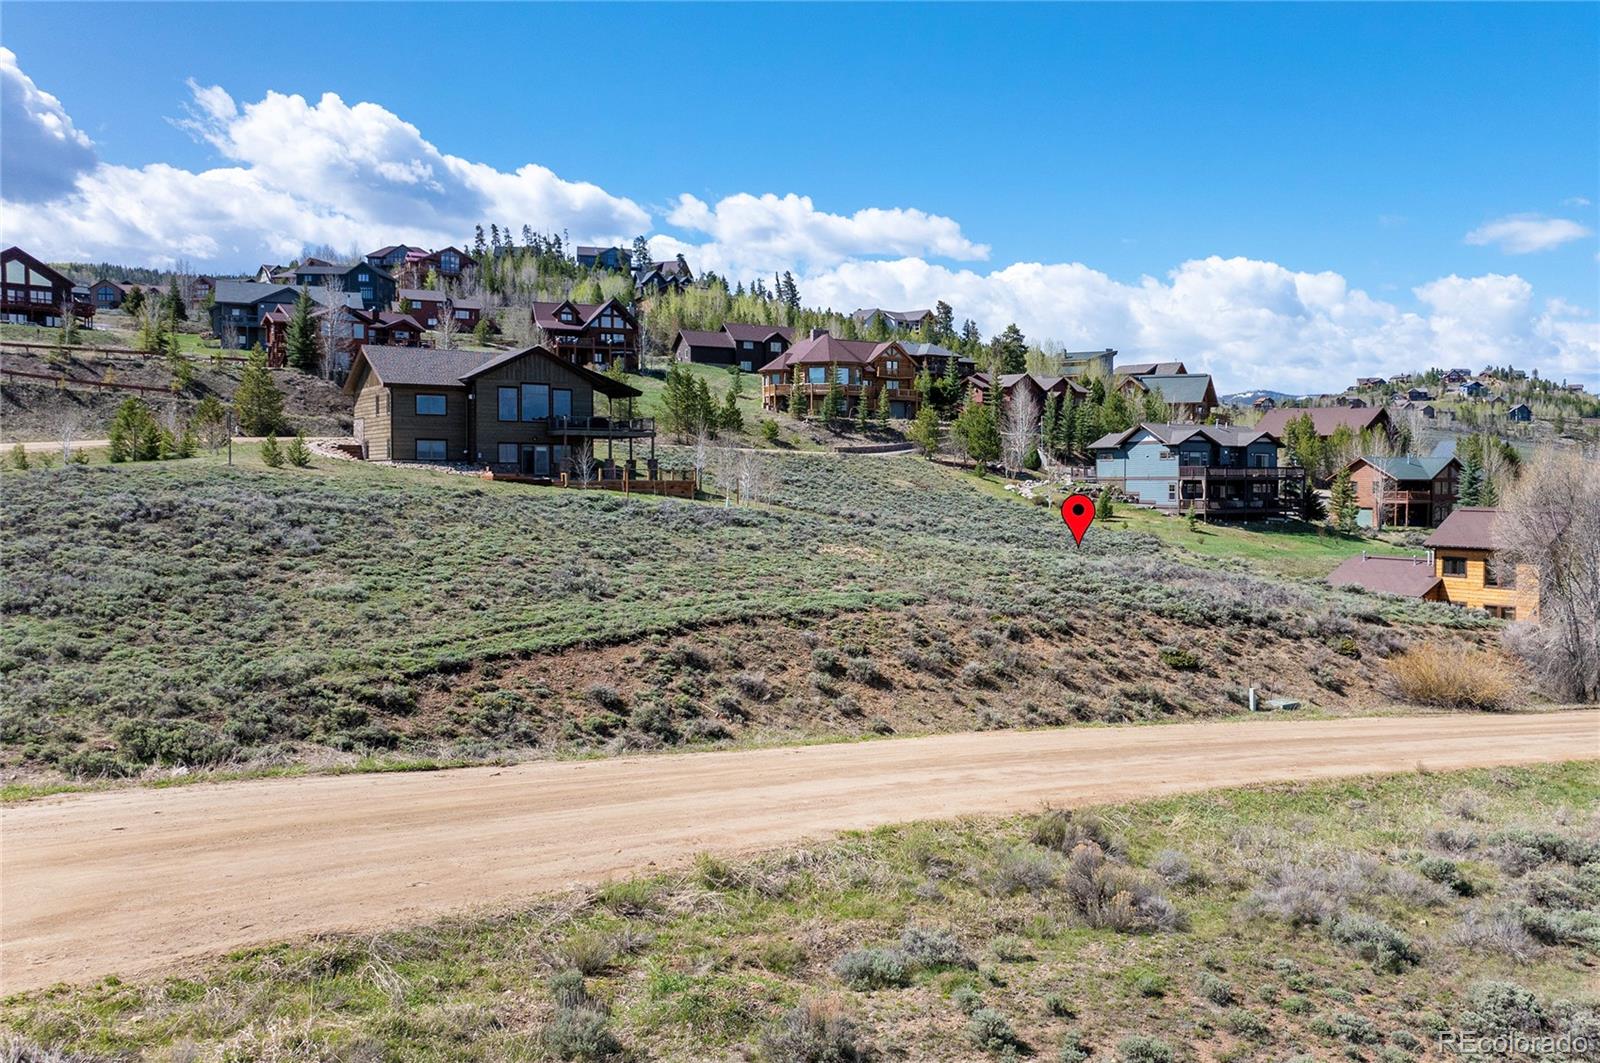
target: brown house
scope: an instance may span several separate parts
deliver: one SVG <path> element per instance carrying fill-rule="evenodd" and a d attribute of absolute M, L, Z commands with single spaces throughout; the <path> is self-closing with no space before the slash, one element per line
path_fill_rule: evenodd
<path fill-rule="evenodd" d="M 1456 509 L 1425 541 L 1443 586 L 1446 601 L 1461 606 L 1485 609 L 1489 614 L 1507 620 L 1528 619 L 1538 615 L 1538 581 L 1536 572 L 1529 566 L 1518 565 L 1513 573 L 1495 562 L 1494 525 L 1498 510 L 1488 507 L 1462 507 Z"/>
<path fill-rule="evenodd" d="M 436 251 L 426 251 L 416 248 L 404 249 L 403 256 L 392 272 L 397 287 L 419 289 L 425 287 L 430 273 L 443 282 L 454 282 L 476 265 L 476 261 L 464 251 L 452 246 Z M 369 264 L 374 257 L 382 261 L 402 249 L 393 247 L 381 249 L 368 257 Z"/>
<path fill-rule="evenodd" d="M 18 247 L 13 246 L 0 253 L 0 277 L 4 278 L 0 291 L 0 320 L 10 323 L 42 325 L 48 327 L 60 327 L 64 316 L 70 311 L 85 325 L 92 320 L 95 305 L 85 288 L 81 298 L 76 297 L 72 280 Z"/>
<path fill-rule="evenodd" d="M 793 341 L 793 331 L 789 326 L 760 325 L 728 322 L 718 331 L 694 330 L 680 330 L 673 343 L 674 360 L 681 362 L 730 366 L 737 366 L 744 371 L 751 372 L 788 350 Z"/>
<path fill-rule="evenodd" d="M 420 345 L 423 328 L 411 316 L 390 311 L 364 310 L 354 305 L 318 308 L 312 315 L 318 334 L 320 348 L 326 361 L 323 368 L 330 376 L 342 377 L 350 368 L 362 345 L 413 347 Z M 288 331 L 295 309 L 292 304 L 279 304 L 263 314 L 261 321 L 269 367 L 280 367 L 286 364 Z"/>
<path fill-rule="evenodd" d="M 638 390 L 571 363 L 541 346 L 500 354 L 366 345 L 360 350 L 344 388 L 354 399 L 355 437 L 370 460 L 468 463 L 552 480 L 575 469 L 585 452 L 610 469 L 620 460 L 633 465 L 635 440 L 650 439 L 650 458 L 654 457 L 654 421 L 633 416 Z"/>
<path fill-rule="evenodd" d="M 483 301 L 477 298 L 453 295 L 435 290 L 406 288 L 396 291 L 397 307 L 401 307 L 426 330 L 437 330 L 446 319 L 451 320 L 458 331 L 470 331 L 476 327 L 484 308 Z"/>
<path fill-rule="evenodd" d="M 1352 407 L 1279 407 L 1264 414 L 1255 426 L 1282 438 L 1290 421 L 1309 415 L 1319 437 L 1326 439 L 1341 427 L 1347 427 L 1358 436 L 1365 432 L 1381 430 L 1391 437 L 1395 432 L 1395 425 L 1383 407 Z"/>
<path fill-rule="evenodd" d="M 631 312 L 614 298 L 602 304 L 582 304 L 568 300 L 560 302 L 534 302 L 532 310 L 533 324 L 548 337 L 548 347 L 575 365 L 586 366 L 602 371 L 619 361 L 628 372 L 638 370 L 638 325 Z"/>
<path fill-rule="evenodd" d="M 1042 412 L 1048 398 L 1053 396 L 1067 406 L 1088 396 L 1088 390 L 1067 378 L 1028 373 L 1002 374 L 999 378 L 1000 391 L 1005 402 L 1011 402 L 1016 395 L 1025 393 L 1031 395 Z M 987 403 L 994 388 L 988 373 L 974 373 L 967 381 L 970 401 L 979 404 Z"/>
<path fill-rule="evenodd" d="M 1456 505 L 1461 464 L 1455 457 L 1388 457 L 1370 456 L 1356 459 L 1347 466 L 1356 490 L 1359 525 L 1370 528 L 1396 526 L 1431 527 L 1443 520 Z"/>
<path fill-rule="evenodd" d="M 797 401 L 806 414 L 816 414 L 830 389 L 836 382 L 843 400 L 842 416 L 855 416 L 864 402 L 868 411 L 875 413 L 883 395 L 887 395 L 889 415 L 895 418 L 914 418 L 921 402 L 913 384 L 920 366 L 897 341 L 880 342 L 837 339 L 824 329 L 813 329 L 808 337 L 794 344 L 789 350 L 761 366 L 763 409 L 792 412 L 791 405 Z"/>

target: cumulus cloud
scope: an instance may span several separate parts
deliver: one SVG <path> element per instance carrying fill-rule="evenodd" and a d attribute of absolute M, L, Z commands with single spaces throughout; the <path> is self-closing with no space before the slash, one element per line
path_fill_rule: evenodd
<path fill-rule="evenodd" d="M 378 104 L 349 104 L 331 92 L 313 103 L 300 96 L 269 92 L 263 100 L 240 105 L 222 87 L 191 84 L 189 116 L 178 124 L 206 143 L 231 165 L 195 172 L 160 164 L 135 168 L 105 164 L 81 166 L 67 174 L 71 183 L 48 197 L 14 195 L 9 169 L 1 193 L 7 202 L 7 238 L 60 258 L 168 263 L 179 257 L 224 268 L 289 256 L 312 244 L 364 248 L 397 241 L 436 246 L 463 241 L 478 223 L 531 224 L 543 231 L 566 230 L 579 240 L 623 241 L 648 228 L 651 217 L 634 202 L 589 183 L 564 180 L 545 167 L 530 164 L 509 172 L 441 152 L 414 127 Z M 26 154 L 26 143 L 15 142 L 9 90 L 3 152 L 8 162 Z"/>
<path fill-rule="evenodd" d="M 792 269 L 807 303 L 848 311 L 864 305 L 911 309 L 946 301 L 990 335 L 1014 321 L 1034 340 L 1049 338 L 1073 349 L 1119 348 L 1130 360 L 1183 360 L 1192 370 L 1213 372 L 1224 391 L 1263 387 L 1294 391 L 1340 388 L 1357 375 L 1385 375 L 1416 367 L 1509 362 L 1600 385 L 1600 328 L 1586 311 L 1558 301 L 1540 301 L 1527 281 L 1514 275 L 1448 276 L 1414 288 L 1410 307 L 1374 298 L 1333 272 L 1300 272 L 1272 262 L 1216 256 L 1185 261 L 1164 275 L 1121 281 L 1082 263 L 1019 262 L 985 271 L 946 263 L 985 262 L 991 249 L 966 237 L 956 220 L 910 208 L 866 208 L 847 215 L 822 211 L 804 195 L 736 194 L 711 203 L 681 194 L 665 213 L 673 232 L 652 234 L 651 249 L 659 259 L 683 252 L 696 268 L 747 279 Z M 562 231 L 585 243 L 623 242 L 651 229 L 652 219 L 637 203 L 532 163 L 510 171 L 440 152 L 417 128 L 381 106 L 325 94 L 317 100 L 271 92 L 256 102 L 239 102 L 222 87 L 191 84 L 186 117 L 177 123 L 216 152 L 220 165 L 197 172 L 158 163 L 137 167 L 103 164 L 57 100 L 36 87 L 1 48 L 4 243 L 17 242 L 48 258 L 166 265 L 180 257 L 209 269 L 236 270 L 264 261 L 283 261 L 313 244 L 362 249 L 397 241 L 435 246 L 461 242 L 479 221 Z M 1584 227 L 1564 219 L 1522 216 L 1489 223 L 1467 238 L 1521 253 L 1589 235 Z"/>
<path fill-rule="evenodd" d="M 4 150 L 0 154 L 0 196 L 17 203 L 45 202 L 72 191 L 75 178 L 96 166 L 97 159 L 90 139 L 76 127 L 56 97 L 39 89 L 19 67 L 14 52 L 0 46 L 0 127 L 4 132 Z"/>
<path fill-rule="evenodd" d="M 832 266 L 852 258 L 872 255 L 927 256 L 965 261 L 987 259 L 990 248 L 965 238 L 956 220 L 911 208 L 865 208 L 847 216 L 817 210 L 811 198 L 791 193 L 786 195 L 741 193 L 721 199 L 713 206 L 689 194 L 680 195 L 665 219 L 678 228 L 706 234 L 712 239 L 698 248 L 703 259 L 715 261 L 709 268 L 737 274 L 764 274 L 783 269 L 816 269 Z M 683 248 L 674 240 L 674 253 Z"/>
<path fill-rule="evenodd" d="M 1339 273 L 1301 273 L 1271 262 L 1214 256 L 1185 262 L 1164 276 L 1124 283 L 1082 264 L 1017 263 L 988 273 L 952 269 L 913 258 L 875 262 L 850 262 L 801 279 L 806 299 L 847 311 L 858 306 L 929 307 L 942 298 L 990 335 L 1013 321 L 1033 340 L 1050 338 L 1073 350 L 1116 346 L 1128 360 L 1183 360 L 1191 371 L 1212 372 L 1223 392 L 1265 387 L 1296 392 L 1341 389 L 1358 375 L 1385 375 L 1421 367 L 1512 363 L 1539 367 L 1547 375 L 1600 383 L 1600 327 L 1580 309 L 1556 301 L 1539 306 L 1527 281 L 1515 276 L 1447 277 L 1415 289 L 1419 310 L 1405 309 L 1351 287 Z"/>
<path fill-rule="evenodd" d="M 1548 217 L 1536 214 L 1517 214 L 1490 221 L 1468 233 L 1464 238 L 1466 243 L 1481 246 L 1494 244 L 1508 254 L 1525 254 L 1550 250 L 1570 242 L 1592 235 L 1592 230 L 1577 222 L 1568 219 Z"/>

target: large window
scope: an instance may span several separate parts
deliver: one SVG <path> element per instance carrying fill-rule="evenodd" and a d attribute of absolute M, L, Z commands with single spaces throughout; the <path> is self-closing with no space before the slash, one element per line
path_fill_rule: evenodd
<path fill-rule="evenodd" d="M 518 445 L 514 443 L 499 443 L 497 451 L 497 462 L 503 465 L 516 465 L 518 461 Z"/>
<path fill-rule="evenodd" d="M 521 384 L 522 414 L 522 421 L 546 420 L 550 415 L 550 387 L 545 384 Z"/>
<path fill-rule="evenodd" d="M 1444 556 L 1442 560 L 1443 576 L 1462 577 L 1466 576 L 1466 557 L 1461 557 Z"/>
<path fill-rule="evenodd" d="M 571 389 L 553 389 L 552 396 L 552 415 L 559 418 L 572 416 L 572 394 Z"/>
<path fill-rule="evenodd" d="M 446 460 L 446 441 L 441 439 L 417 439 L 416 444 L 416 460 L 426 462 L 442 462 Z"/>
<path fill-rule="evenodd" d="M 823 367 L 808 367 L 806 373 L 806 382 L 812 384 L 822 384 L 827 382 L 826 377 L 826 369 Z"/>
<path fill-rule="evenodd" d="M 416 416 L 444 416 L 446 412 L 446 397 L 442 394 L 417 394 L 415 398 L 416 410 Z"/>
<path fill-rule="evenodd" d="M 497 389 L 498 399 L 498 421 L 518 421 L 518 389 L 514 386 L 502 386 Z"/>
<path fill-rule="evenodd" d="M 447 273 L 455 273 L 459 268 L 459 261 L 456 255 L 452 252 L 445 252 L 441 254 L 440 263 L 441 271 Z"/>
<path fill-rule="evenodd" d="M 849 367 L 838 366 L 834 368 L 835 376 L 835 380 L 841 384 L 850 384 L 851 374 Z"/>

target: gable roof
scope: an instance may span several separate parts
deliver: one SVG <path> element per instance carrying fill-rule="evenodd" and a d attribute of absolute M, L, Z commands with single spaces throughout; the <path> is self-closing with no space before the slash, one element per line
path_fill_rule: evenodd
<path fill-rule="evenodd" d="M 956 358 L 961 362 L 974 363 L 974 359 L 964 355 L 958 355 L 954 352 L 938 344 L 930 343 L 902 341 L 901 346 L 908 354 L 918 358 Z"/>
<path fill-rule="evenodd" d="M 1141 431 L 1145 431 L 1158 441 L 1169 446 L 1176 445 L 1199 435 L 1221 446 L 1242 447 L 1264 439 L 1275 444 L 1281 440 L 1275 434 L 1258 428 L 1242 428 L 1229 426 L 1193 425 L 1162 423 L 1140 423 L 1120 433 L 1110 433 L 1089 444 L 1089 449 L 1113 449 L 1120 446 Z"/>
<path fill-rule="evenodd" d="M 292 285 L 246 281 L 223 280 L 217 283 L 214 293 L 216 304 L 237 304 L 252 305 L 263 300 L 276 297 L 281 293 L 287 293 L 290 298 L 298 298 L 299 289 Z"/>
<path fill-rule="evenodd" d="M 567 361 L 542 346 L 536 346 L 517 351 L 498 353 L 389 346 L 368 344 L 361 347 L 345 385 L 345 392 L 352 393 L 363 363 L 384 386 L 466 387 L 469 380 L 485 372 L 525 357 L 538 357 L 553 362 L 586 382 L 597 391 L 612 397 L 639 397 L 643 393 L 630 386 Z"/>
<path fill-rule="evenodd" d="M 1432 481 L 1446 468 L 1454 464 L 1459 470 L 1461 464 L 1454 456 L 1404 457 L 1363 456 L 1350 463 L 1351 468 L 1359 462 L 1363 462 L 1384 473 L 1387 477 L 1400 481 Z"/>
<path fill-rule="evenodd" d="M 1155 363 L 1136 363 L 1115 367 L 1115 375 L 1120 376 L 1173 375 L 1188 375 L 1183 362 L 1159 362 Z M 1101 352 L 1086 352 L 1090 354 L 1095 354 Z"/>
<path fill-rule="evenodd" d="M 1327 578 L 1327 583 L 1334 587 L 1358 586 L 1372 592 L 1394 594 L 1421 598 L 1434 590 L 1442 581 L 1436 574 L 1432 562 L 1426 557 L 1363 556 L 1346 558 Z"/>
<path fill-rule="evenodd" d="M 1166 402 L 1184 404 L 1199 404 L 1216 401 L 1210 374 L 1141 374 L 1137 379 L 1149 391 L 1159 390 Z"/>
<path fill-rule="evenodd" d="M 871 320 L 873 316 L 881 315 L 887 320 L 902 324 L 916 324 L 932 315 L 932 311 L 925 309 L 906 311 L 896 311 L 873 307 L 856 309 L 851 316 L 859 323 L 865 324 Z"/>
<path fill-rule="evenodd" d="M 1490 550 L 1494 548 L 1492 532 L 1498 510 L 1492 507 L 1456 507 L 1423 543 L 1432 549 L 1436 547 Z"/>
<path fill-rule="evenodd" d="M 1000 387 L 1003 392 L 1009 392 L 1018 384 L 1026 379 L 1046 393 L 1062 388 L 1086 396 L 1089 390 L 1066 377 L 1050 376 L 1034 373 L 1013 373 L 1001 375 L 999 379 Z M 968 378 L 969 382 L 980 388 L 986 389 L 991 386 L 991 377 L 990 373 L 978 372 Z"/>
<path fill-rule="evenodd" d="M 1369 429 L 1377 422 L 1388 423 L 1388 416 L 1382 407 L 1361 408 L 1343 407 L 1326 407 L 1304 408 L 1280 406 L 1264 415 L 1255 426 L 1281 438 L 1289 422 L 1302 416 L 1309 415 L 1319 436 L 1328 437 L 1338 428 L 1343 426 L 1357 432 Z"/>
<path fill-rule="evenodd" d="M 694 347 L 732 348 L 734 344 L 733 337 L 723 331 L 708 331 L 683 329 L 678 332 L 676 346 L 678 342 L 687 342 Z"/>
<path fill-rule="evenodd" d="M 788 326 L 782 326 L 728 322 L 723 324 L 723 331 L 735 341 L 765 341 L 776 335 L 787 341 L 793 341 L 794 330 Z"/>
<path fill-rule="evenodd" d="M 599 304 L 584 304 L 566 300 L 555 302 L 534 302 L 532 311 L 535 324 L 549 331 L 572 330 L 588 326 L 605 308 L 612 307 L 636 327 L 637 323 L 631 313 L 615 298 Z M 578 321 L 573 322 L 562 321 L 556 315 L 562 306 L 571 307 Z"/>

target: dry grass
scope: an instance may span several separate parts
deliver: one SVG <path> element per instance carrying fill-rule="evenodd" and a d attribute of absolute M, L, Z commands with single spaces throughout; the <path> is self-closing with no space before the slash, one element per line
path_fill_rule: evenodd
<path fill-rule="evenodd" d="M 1407 650 L 1390 658 L 1386 663 L 1398 696 L 1409 702 L 1446 707 L 1491 710 L 1505 709 L 1511 703 L 1515 688 L 1513 675 L 1502 657 L 1489 651 L 1432 644 Z"/>

